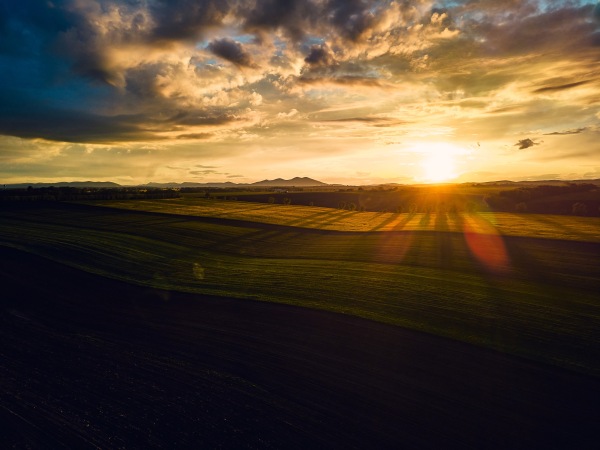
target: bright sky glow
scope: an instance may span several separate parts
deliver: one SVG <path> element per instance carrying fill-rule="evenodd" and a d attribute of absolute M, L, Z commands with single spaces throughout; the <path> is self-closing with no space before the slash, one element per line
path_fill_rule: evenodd
<path fill-rule="evenodd" d="M 451 145 L 443 144 L 425 144 L 418 147 L 423 149 L 423 158 L 420 163 L 423 170 L 423 176 L 422 181 L 428 183 L 436 183 L 450 181 L 454 179 L 459 175 L 456 172 L 456 160 L 462 152 L 458 149 Z"/>
<path fill-rule="evenodd" d="M 87 180 L 110 180 L 125 184 L 155 182 L 252 182 L 267 178 L 307 176 L 327 182 L 352 184 L 539 179 L 600 179 L 600 5 L 594 0 L 433 1 L 429 0 L 139 0 L 55 0 L 51 1 L 0 1 L 0 183 Z"/>

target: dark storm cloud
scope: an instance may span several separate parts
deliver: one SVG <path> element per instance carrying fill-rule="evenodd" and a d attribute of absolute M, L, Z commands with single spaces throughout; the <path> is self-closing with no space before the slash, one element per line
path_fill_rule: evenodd
<path fill-rule="evenodd" d="M 165 140 L 159 133 L 163 131 L 175 130 L 183 126 L 210 126 L 227 124 L 239 120 L 230 115 L 208 111 L 181 111 L 165 116 L 160 113 L 155 116 L 146 114 L 101 115 L 80 110 L 60 108 L 18 93 L 0 90 L 0 134 L 25 138 L 41 138 L 54 141 L 96 143 L 109 143 L 123 141 Z"/>
<path fill-rule="evenodd" d="M 286 34 L 294 40 L 299 41 L 304 37 L 307 30 L 318 21 L 318 16 L 320 8 L 318 4 L 312 0 L 259 0 L 255 2 L 241 2 L 239 9 L 240 17 L 245 17 L 245 29 L 251 32 L 270 31 L 280 29 L 286 32 Z"/>
<path fill-rule="evenodd" d="M 307 63 L 312 66 L 327 66 L 331 65 L 335 63 L 335 58 L 328 46 L 324 45 L 313 45 L 310 50 L 310 52 L 304 60 Z"/>
<path fill-rule="evenodd" d="M 208 45 L 208 49 L 214 54 L 239 66 L 252 67 L 256 66 L 252 60 L 251 56 L 244 48 L 241 44 L 232 40 L 227 38 L 217 40 L 213 41 Z"/>
<path fill-rule="evenodd" d="M 519 140 L 514 146 L 516 146 L 520 149 L 525 149 L 541 144 L 536 142 L 529 138 L 526 138 L 526 139 Z"/>
<path fill-rule="evenodd" d="M 357 41 L 376 25 L 377 19 L 372 9 L 377 6 L 377 2 L 358 0 L 331 0 L 328 4 L 330 8 L 330 15 L 332 23 L 335 25 L 341 34 L 352 41 Z"/>
<path fill-rule="evenodd" d="M 167 40 L 176 41 L 193 39 L 199 37 L 206 27 L 220 25 L 228 13 L 237 2 L 225 0 L 157 0 L 149 3 L 149 10 L 156 24 L 151 33 L 152 38 L 158 40 Z"/>
<path fill-rule="evenodd" d="M 118 2 L 106 0 L 80 8 L 69 7 L 61 8 L 69 17 L 69 22 L 65 29 L 55 33 L 51 40 L 55 53 L 71 60 L 73 70 L 79 74 L 101 82 L 117 86 L 126 86 L 124 70 L 116 65 L 110 54 L 110 49 L 128 45 L 146 46 L 150 53 L 156 48 L 173 43 L 186 42 L 190 43 L 201 37 L 207 28 L 220 25 L 231 8 L 230 2 L 223 0 L 158 0 L 148 3 L 135 1 L 122 1 Z M 106 23 L 101 23 L 98 18 L 113 15 Z"/>
<path fill-rule="evenodd" d="M 78 111 L 58 108 L 32 98 L 27 97 L 19 92 L 12 92 L 0 89 L 0 134 L 28 138 L 42 138 L 50 140 L 69 142 L 98 142 L 129 141 L 137 140 L 149 137 L 148 133 L 144 132 L 140 124 L 140 117 L 132 116 L 128 117 L 122 116 L 106 117 L 83 111 Z"/>
<path fill-rule="evenodd" d="M 385 0 L 329 0 L 325 1 L 309 0 L 258 0 L 254 2 L 240 1 L 237 10 L 238 16 L 245 18 L 245 28 L 249 31 L 254 32 L 282 30 L 293 40 L 297 42 L 303 39 L 307 34 L 316 32 L 325 33 L 335 30 L 335 34 L 351 42 L 358 42 L 371 31 L 380 21 L 386 8 L 390 6 L 390 2 Z"/>
<path fill-rule="evenodd" d="M 147 132 L 131 118 L 122 116 L 104 117 L 79 111 L 59 110 L 39 110 L 25 115 L 12 114 L 5 116 L 0 113 L 0 134 L 29 138 L 43 138 L 49 140 L 66 142 L 109 143 L 127 141 L 153 140 L 158 138 Z"/>
<path fill-rule="evenodd" d="M 498 14 L 490 16 L 483 20 L 471 23 L 472 28 L 467 31 L 486 38 L 481 47 L 491 54 L 522 54 L 538 50 L 547 49 L 570 48 L 578 50 L 586 46 L 589 41 L 589 36 L 595 31 L 596 25 L 590 20 L 592 13 L 592 5 L 577 7 L 566 4 L 559 4 L 560 7 L 550 8 L 545 11 L 539 11 L 539 2 L 520 2 L 522 9 L 519 15 L 519 10 L 506 9 L 506 21 L 501 21 Z M 504 2 L 497 4 L 504 6 Z"/>

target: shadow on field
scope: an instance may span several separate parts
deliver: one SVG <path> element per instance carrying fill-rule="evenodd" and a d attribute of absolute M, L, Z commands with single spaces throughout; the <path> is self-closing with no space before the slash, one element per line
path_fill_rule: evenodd
<path fill-rule="evenodd" d="M 297 219 L 292 220 L 285 223 L 286 226 L 301 227 L 309 227 L 312 225 L 317 225 L 322 226 L 337 222 L 341 219 L 347 218 L 353 215 L 355 213 L 350 211 L 346 211 L 332 210 L 333 211 L 321 212 L 315 213 L 305 217 Z"/>
<path fill-rule="evenodd" d="M 598 230 L 596 230 L 596 233 L 587 233 L 581 229 L 576 227 L 568 226 L 563 222 L 552 217 L 542 214 L 528 214 L 527 217 L 529 220 L 540 223 L 544 226 L 549 225 L 550 227 L 562 230 L 568 235 L 578 234 L 586 236 L 593 239 L 598 236 Z"/>
<path fill-rule="evenodd" d="M 400 222 L 400 214 L 394 213 L 380 213 L 378 216 L 382 214 L 387 214 L 388 217 L 384 219 L 369 230 L 369 231 L 373 232 L 378 231 L 383 229 L 391 224 L 395 227 L 397 226 L 396 222 Z M 370 221 L 375 222 L 375 219 Z"/>
<path fill-rule="evenodd" d="M 431 221 L 431 214 L 430 212 L 426 212 L 422 217 L 420 221 L 419 222 L 419 226 L 424 229 L 426 229 Z"/>
<path fill-rule="evenodd" d="M 596 443 L 600 380 L 441 338 L 343 315 L 275 304 L 151 290 L 87 274 L 17 250 L 0 247 L 0 279 L 3 287 L 0 302 L 0 438 L 6 448 L 46 447 L 209 448 L 593 448 Z"/>

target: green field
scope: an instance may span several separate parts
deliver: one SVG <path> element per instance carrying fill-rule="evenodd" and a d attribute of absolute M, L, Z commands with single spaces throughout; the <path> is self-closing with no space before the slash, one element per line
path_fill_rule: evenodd
<path fill-rule="evenodd" d="M 479 232 L 512 236 L 539 237 L 553 239 L 600 242 L 600 218 L 553 215 L 500 213 L 488 212 L 466 213 L 394 213 L 345 211 L 319 207 L 276 205 L 245 202 L 208 200 L 201 198 L 185 197 L 180 199 L 128 201 L 113 201 L 97 202 L 93 204 L 136 211 L 145 211 L 188 216 L 223 218 L 322 230 L 351 231 L 440 231 L 465 232 L 465 217 Z"/>
<path fill-rule="evenodd" d="M 403 214 L 355 212 L 295 206 L 271 205 L 184 198 L 169 200 L 118 202 L 105 202 L 103 207 L 60 203 L 7 206 L 0 211 L 0 245 L 22 249 L 78 269 L 140 285 L 180 291 L 290 304 L 332 311 L 436 334 L 594 375 L 600 374 L 600 304 L 597 293 L 600 289 L 600 218 L 503 214 Z"/>

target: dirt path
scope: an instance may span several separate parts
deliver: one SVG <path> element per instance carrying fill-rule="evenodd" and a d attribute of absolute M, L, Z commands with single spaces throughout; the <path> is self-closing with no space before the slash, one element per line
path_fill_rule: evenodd
<path fill-rule="evenodd" d="M 0 248 L 0 387 L 0 440 L 5 448 L 58 448 L 62 447 L 143 448 L 162 447 L 247 448 L 594 448 L 599 413 L 600 381 L 449 340 L 351 317 L 282 305 L 154 291 L 85 274 L 18 251 Z"/>

